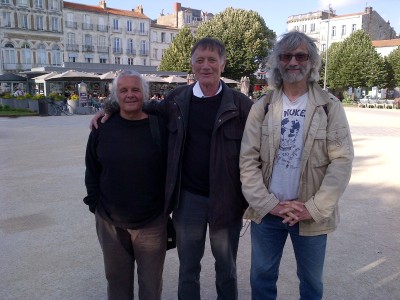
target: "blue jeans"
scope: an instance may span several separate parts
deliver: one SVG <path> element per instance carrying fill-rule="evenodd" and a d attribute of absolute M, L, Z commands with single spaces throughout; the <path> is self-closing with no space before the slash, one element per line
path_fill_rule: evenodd
<path fill-rule="evenodd" d="M 322 299 L 323 293 L 323 270 L 327 238 L 327 234 L 315 236 L 299 236 L 299 225 L 290 226 L 282 223 L 283 219 L 279 217 L 267 214 L 259 225 L 252 221 L 251 228 L 252 251 L 250 279 L 252 290 L 252 300 L 263 300 L 276 299 L 277 295 L 277 287 L 276 283 L 279 275 L 279 267 L 284 246 L 288 235 L 290 235 L 294 250 L 297 266 L 297 275 L 299 279 L 300 299 L 307 300 Z"/>
<path fill-rule="evenodd" d="M 201 260 L 204 254 L 206 236 L 208 221 L 208 212 L 209 198 L 194 194 L 183 190 L 181 196 L 178 209 L 174 210 L 173 219 L 176 231 L 177 243 L 177 248 L 180 264 L 179 271 L 178 300 L 200 300 L 200 282 Z M 211 249 L 215 260 L 216 284 L 218 299 L 234 300 L 238 298 L 237 283 L 236 262 L 240 232 L 242 225 L 242 218 L 233 224 L 225 227 L 216 229 L 212 227 L 209 228 L 209 234 Z"/>

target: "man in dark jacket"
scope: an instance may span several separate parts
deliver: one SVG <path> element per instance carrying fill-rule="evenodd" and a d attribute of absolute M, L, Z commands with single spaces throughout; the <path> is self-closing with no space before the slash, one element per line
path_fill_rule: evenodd
<path fill-rule="evenodd" d="M 208 225 L 211 249 L 215 259 L 216 283 L 218 299 L 236 300 L 238 296 L 237 285 L 236 260 L 243 213 L 248 204 L 242 196 L 239 169 L 239 159 L 240 145 L 246 119 L 253 102 L 243 94 L 228 87 L 220 78 L 226 63 L 225 47 L 220 41 L 210 38 L 203 38 L 194 45 L 191 52 L 191 63 L 197 82 L 174 90 L 162 101 L 152 101 L 145 106 L 145 111 L 151 114 L 158 114 L 166 118 L 168 133 L 168 149 L 166 191 L 166 203 L 169 210 L 174 210 L 173 219 L 177 236 L 177 248 L 180 261 L 178 299 L 200 299 L 200 282 L 201 260 L 204 254 L 206 233 Z"/>

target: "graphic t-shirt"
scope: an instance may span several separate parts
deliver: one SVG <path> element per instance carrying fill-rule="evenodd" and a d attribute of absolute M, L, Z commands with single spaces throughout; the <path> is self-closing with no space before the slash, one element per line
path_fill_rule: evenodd
<path fill-rule="evenodd" d="M 303 149 L 303 141 L 304 127 L 308 94 L 308 92 L 294 101 L 290 101 L 284 93 L 283 95 L 282 100 L 282 111 L 281 134 L 280 146 L 274 163 L 269 190 L 272 193 L 281 201 L 288 200 L 297 199 L 298 195 L 301 165 L 301 157 Z"/>

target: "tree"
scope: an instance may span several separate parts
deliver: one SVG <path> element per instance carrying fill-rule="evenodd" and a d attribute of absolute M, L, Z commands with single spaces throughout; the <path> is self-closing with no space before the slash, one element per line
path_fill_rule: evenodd
<path fill-rule="evenodd" d="M 387 57 L 387 61 L 390 66 L 393 73 L 393 80 L 394 78 L 393 86 L 400 86 L 400 45 L 399 47 L 390 53 Z"/>
<path fill-rule="evenodd" d="M 184 26 L 179 32 L 174 39 L 169 48 L 165 51 L 160 64 L 158 68 L 161 71 L 169 71 L 186 72 L 191 73 L 190 57 L 190 53 L 191 49 L 195 42 L 195 39 L 192 34 L 189 27 Z"/>
<path fill-rule="evenodd" d="M 260 66 L 264 60 L 272 46 L 272 42 L 276 37 L 275 33 L 267 27 L 264 20 L 257 12 L 241 9 L 227 8 L 222 12 L 214 16 L 214 18 L 204 23 L 199 26 L 196 35 L 197 40 L 207 36 L 219 39 L 225 44 L 227 55 L 227 64 L 225 68 L 224 76 L 235 79 L 239 79 L 243 76 L 251 76 Z"/>
<path fill-rule="evenodd" d="M 362 30 L 358 30 L 353 33 L 343 41 L 336 44 L 332 44 L 328 51 L 328 84 L 331 88 L 346 90 L 349 86 L 356 87 L 387 86 L 388 73 L 385 68 L 384 59 L 380 56 L 372 45 L 371 41 L 367 34 Z"/>

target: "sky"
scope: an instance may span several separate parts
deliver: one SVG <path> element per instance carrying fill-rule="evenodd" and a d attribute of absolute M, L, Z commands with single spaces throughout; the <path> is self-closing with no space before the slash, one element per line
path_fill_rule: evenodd
<path fill-rule="evenodd" d="M 230 7 L 256 11 L 262 16 L 266 23 L 267 27 L 275 32 L 278 36 L 286 32 L 287 28 L 286 22 L 288 17 L 292 15 L 302 14 L 322 10 L 327 10 L 330 4 L 333 10 L 335 10 L 337 15 L 353 13 L 363 12 L 366 6 L 371 7 L 386 21 L 389 21 L 391 25 L 395 30 L 397 34 L 400 34 L 400 0 L 306 0 L 302 1 L 294 0 L 283 0 L 279 1 L 273 0 L 232 0 L 228 1 L 212 0 L 192 1 L 194 0 L 137 0 L 133 1 L 119 0 L 106 0 L 107 7 L 130 10 L 142 4 L 144 14 L 152 19 L 156 19 L 161 13 L 168 14 L 173 13 L 173 7 L 175 2 L 179 2 L 184 7 L 196 9 L 215 14 L 222 12 L 225 8 Z M 98 0 L 69 0 L 67 1 L 91 5 L 98 5 Z"/>

